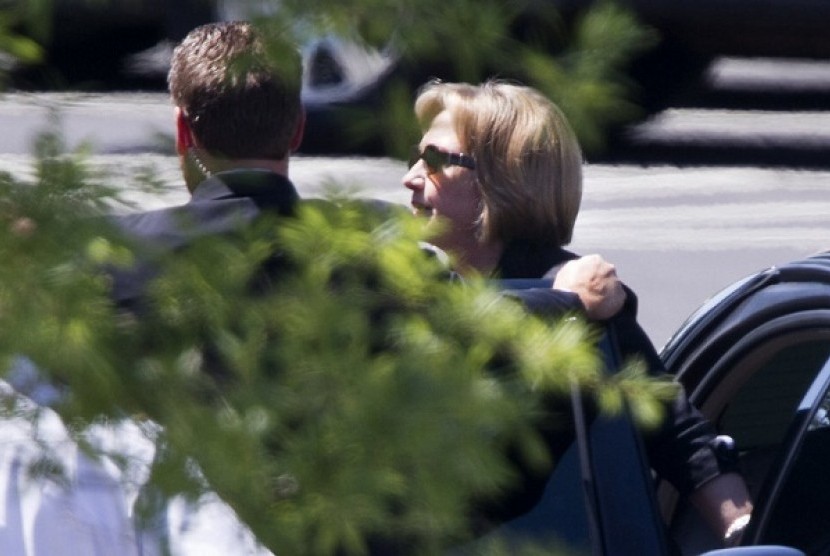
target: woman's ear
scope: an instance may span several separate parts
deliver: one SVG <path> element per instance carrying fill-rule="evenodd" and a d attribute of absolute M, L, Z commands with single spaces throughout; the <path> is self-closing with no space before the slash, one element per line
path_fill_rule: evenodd
<path fill-rule="evenodd" d="M 180 107 L 176 107 L 175 111 L 176 125 L 176 150 L 179 155 L 185 155 L 189 149 L 193 147 L 195 142 L 194 141 L 193 134 L 184 112 Z"/>

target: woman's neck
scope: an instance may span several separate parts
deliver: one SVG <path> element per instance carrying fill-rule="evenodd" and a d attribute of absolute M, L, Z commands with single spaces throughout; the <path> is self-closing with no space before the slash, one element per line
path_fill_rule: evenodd
<path fill-rule="evenodd" d="M 465 234 L 461 237 L 456 237 L 436 244 L 450 254 L 452 258 L 454 270 L 463 276 L 470 276 L 474 274 L 488 276 L 496 270 L 504 248 L 502 242 L 480 242 L 471 234 Z"/>

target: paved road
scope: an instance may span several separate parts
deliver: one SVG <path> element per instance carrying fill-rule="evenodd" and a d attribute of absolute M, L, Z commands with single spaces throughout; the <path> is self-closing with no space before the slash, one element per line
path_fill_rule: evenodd
<path fill-rule="evenodd" d="M 637 164 L 587 164 L 583 207 L 572 247 L 581 253 L 600 252 L 618 264 L 620 274 L 638 292 L 641 302 L 641 321 L 654 342 L 659 346 L 703 300 L 732 281 L 758 269 L 830 248 L 830 112 L 815 110 L 805 113 L 756 112 L 694 108 L 668 111 L 635 130 L 642 150 L 657 144 L 683 147 L 691 142 L 708 144 L 732 135 L 732 141 L 768 144 L 805 142 L 812 149 L 827 149 L 827 167 L 800 170 L 779 166 L 712 165 L 678 167 L 662 162 L 644 166 Z M 34 135 L 48 124 L 49 113 L 58 108 L 66 139 L 70 147 L 86 141 L 93 150 L 92 162 L 110 172 L 114 181 L 127 184 L 128 197 L 144 208 L 182 202 L 187 196 L 178 185 L 177 161 L 172 155 L 172 111 L 164 94 L 114 95 L 5 95 L 0 108 L 0 156 L 0 168 L 25 178 L 31 176 L 30 154 Z M 399 184 L 405 165 L 397 160 L 370 158 L 327 158 L 298 156 L 292 163 L 291 174 L 304 195 L 319 195 L 329 183 L 360 187 L 366 195 L 407 204 L 408 194 Z M 141 191 L 137 175 L 150 168 L 166 187 L 151 194 Z M 739 65 L 741 78 L 746 81 L 746 65 Z"/>

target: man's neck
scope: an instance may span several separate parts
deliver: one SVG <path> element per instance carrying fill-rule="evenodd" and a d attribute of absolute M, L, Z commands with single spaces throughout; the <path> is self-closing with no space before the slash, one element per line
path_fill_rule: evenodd
<path fill-rule="evenodd" d="M 287 158 L 279 160 L 267 159 L 245 159 L 222 161 L 217 161 L 212 166 L 212 173 L 240 169 L 254 169 L 265 170 L 288 177 L 289 162 Z"/>
<path fill-rule="evenodd" d="M 235 170 L 254 169 L 268 171 L 288 178 L 288 170 L 289 162 L 288 157 L 279 160 L 271 159 L 220 159 L 212 157 L 204 153 L 197 155 L 191 149 L 186 157 L 182 157 L 182 169 L 188 189 L 192 192 L 205 180 L 218 173 Z"/>

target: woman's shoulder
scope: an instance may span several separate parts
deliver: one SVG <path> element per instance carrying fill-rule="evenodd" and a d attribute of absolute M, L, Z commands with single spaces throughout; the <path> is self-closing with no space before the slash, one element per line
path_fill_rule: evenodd
<path fill-rule="evenodd" d="M 560 267 L 570 260 L 578 258 L 578 255 L 559 246 L 525 241 L 513 241 L 506 246 L 498 265 L 498 271 L 501 277 L 506 279 L 529 278 L 553 278 Z"/>

